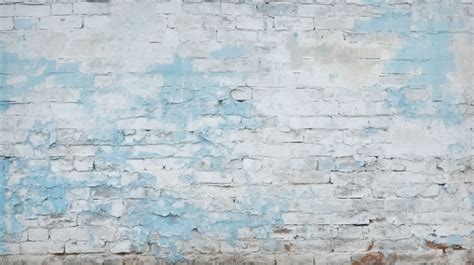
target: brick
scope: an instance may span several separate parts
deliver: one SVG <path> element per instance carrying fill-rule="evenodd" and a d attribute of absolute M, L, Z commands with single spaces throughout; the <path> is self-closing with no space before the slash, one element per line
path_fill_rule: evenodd
<path fill-rule="evenodd" d="M 14 15 L 14 5 L 10 4 L 0 4 L 0 17 L 10 17 Z"/>
<path fill-rule="evenodd" d="M 105 27 L 109 21 L 111 19 L 107 16 L 87 16 L 85 17 L 84 18 L 84 27 L 87 28 L 96 28 Z"/>
<path fill-rule="evenodd" d="M 71 242 L 66 242 L 65 247 L 65 252 L 66 254 L 87 253 L 99 253 L 104 251 L 106 249 L 102 246 L 96 246 L 90 242 L 86 241 L 73 241 Z"/>
<path fill-rule="evenodd" d="M 74 169 L 78 171 L 89 171 L 93 169 L 93 160 L 89 158 L 78 158 L 74 160 Z"/>
<path fill-rule="evenodd" d="M 55 3 L 51 4 L 51 14 L 54 15 L 65 15 L 72 14 L 72 4 L 70 3 Z"/>
<path fill-rule="evenodd" d="M 273 23 L 271 19 L 263 18 L 258 18 L 247 16 L 238 16 L 236 19 L 236 28 L 238 29 L 251 30 L 262 30 L 266 29 L 271 28 L 273 27 Z"/>
<path fill-rule="evenodd" d="M 42 29 L 56 29 L 63 28 L 67 29 L 76 28 L 81 28 L 83 23 L 82 22 L 82 18 L 78 16 L 51 16 L 49 17 L 44 17 L 40 19 L 39 23 L 39 27 Z"/>
<path fill-rule="evenodd" d="M 73 13 L 78 14 L 87 14 L 94 15 L 105 14 L 109 14 L 110 12 L 110 4 L 108 3 L 102 3 L 84 2 L 80 2 L 78 3 L 73 3 Z"/>
<path fill-rule="evenodd" d="M 15 6 L 14 10 L 15 16 L 24 17 L 41 17 L 50 15 L 51 9 L 50 5 L 47 4 L 43 5 L 33 5 L 19 4 L 15 4 Z"/>
<path fill-rule="evenodd" d="M 330 16 L 331 12 L 331 6 L 329 5 L 321 5 L 315 4 L 317 5 L 303 5 L 299 6 L 297 12 L 298 16 L 305 17 L 319 17 Z"/>
<path fill-rule="evenodd" d="M 89 240 L 91 235 L 89 233 L 87 229 L 88 228 L 76 227 L 73 227 L 69 228 L 59 228 L 51 229 L 50 232 L 50 236 L 51 240 L 59 241 L 80 240 Z"/>
<path fill-rule="evenodd" d="M 0 18 L 0 30 L 2 31 L 6 31 L 13 30 L 13 26 L 14 26 L 13 22 L 13 18 L 9 17 L 4 17 L 6 18 Z"/>
<path fill-rule="evenodd" d="M 205 14 L 220 14 L 220 3 L 218 2 L 205 2 L 203 3 L 183 3 L 182 7 L 182 11 L 187 13 L 198 14 L 200 15 Z"/>
<path fill-rule="evenodd" d="M 245 158 L 244 157 L 242 165 L 244 170 L 260 170 L 262 167 L 261 161 L 255 159 L 251 159 Z"/>
<path fill-rule="evenodd" d="M 64 244 L 60 242 L 40 241 L 42 242 L 24 242 L 20 243 L 20 252 L 23 254 L 38 254 L 55 253 L 53 254 L 59 253 L 63 253 L 64 251 Z"/>
<path fill-rule="evenodd" d="M 28 240 L 31 241 L 47 241 L 49 237 L 49 234 L 48 229 L 29 229 L 28 232 Z"/>
<path fill-rule="evenodd" d="M 278 30 L 314 30 L 313 19 L 309 18 L 299 18 L 279 17 L 275 17 L 274 19 L 275 29 Z"/>
<path fill-rule="evenodd" d="M 13 21 L 14 26 L 15 30 L 33 30 L 39 28 L 39 19 L 35 18 L 23 17 L 15 17 Z"/>
<path fill-rule="evenodd" d="M 136 1 L 40 1 L 0 0 L 1 60 L 0 66 L 0 214 L 0 264 L 155 264 L 167 263 L 226 264 L 238 263 L 325 264 L 401 263 L 468 264 L 471 258 L 474 193 L 472 147 L 474 115 L 471 65 L 472 37 L 468 32 L 473 13 L 469 1 L 417 1 L 391 0 L 376 5 L 357 0 L 239 1 L 213 1 L 191 0 L 141 4 Z"/>
<path fill-rule="evenodd" d="M 221 10 L 223 14 L 234 15 L 253 15 L 255 14 L 257 10 L 255 5 L 250 3 L 249 4 L 239 3 L 240 4 L 232 3 L 228 3 L 224 2 L 222 3 L 221 4 Z"/>
<path fill-rule="evenodd" d="M 292 16 L 296 15 L 298 7 L 296 4 L 292 3 L 287 3 L 269 2 L 265 2 L 263 3 L 258 3 L 257 6 L 257 10 L 259 13 L 263 13 L 268 15 L 271 16 Z"/>

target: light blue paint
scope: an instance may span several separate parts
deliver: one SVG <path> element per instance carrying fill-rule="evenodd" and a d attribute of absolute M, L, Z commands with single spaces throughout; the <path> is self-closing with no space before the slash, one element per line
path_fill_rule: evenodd
<path fill-rule="evenodd" d="M 1 206 L 1 215 L 0 228 L 3 235 L 2 238 L 6 235 L 13 241 L 18 241 L 24 230 L 22 223 L 15 216 L 20 215 L 26 219 L 36 219 L 40 216 L 58 216 L 66 213 L 70 203 L 66 200 L 66 191 L 76 185 L 79 186 L 85 185 L 80 183 L 70 183 L 65 180 L 63 176 L 55 176 L 52 174 L 49 161 L 44 161 L 40 164 L 35 160 L 34 165 L 28 161 L 15 161 L 21 166 L 25 166 L 23 170 L 25 175 L 21 178 L 19 182 L 7 188 L 6 183 L 9 160 L 2 159 L 1 176 L 3 189 L 0 194 Z M 7 250 L 0 239 L 0 249 L 2 253 L 8 253 L 8 248 Z M 5 192 L 6 188 L 10 191 L 7 195 Z M 5 220 L 9 220 L 7 227 Z M 4 211 L 8 208 L 8 212 Z"/>
<path fill-rule="evenodd" d="M 194 229 L 196 232 L 218 236 L 226 235 L 229 243 L 234 245 L 237 240 L 239 232 L 242 228 L 251 227 L 255 236 L 269 239 L 271 228 L 282 224 L 281 214 L 282 210 L 288 208 L 292 194 L 288 194 L 281 198 L 260 198 L 261 191 L 257 188 L 249 188 L 250 198 L 243 199 L 236 203 L 236 212 L 214 213 L 213 217 L 219 219 L 212 219 L 209 212 L 205 209 L 191 204 L 177 197 L 170 192 L 159 195 L 151 195 L 144 199 L 139 199 L 130 204 L 123 219 L 130 230 L 129 238 L 135 240 L 137 250 L 143 250 L 148 242 L 152 242 L 151 238 L 157 233 L 161 236 L 157 246 L 169 250 L 171 255 L 165 253 L 157 252 L 156 256 L 166 258 L 175 263 L 183 258 L 178 247 L 178 242 L 192 240 L 192 233 Z M 138 185 L 134 182 L 132 186 Z"/>
<path fill-rule="evenodd" d="M 96 148 L 96 161 L 100 162 L 112 169 L 118 169 L 122 168 L 126 165 L 126 161 L 130 159 L 132 151 L 132 146 L 120 146 L 115 145 L 107 147 L 101 147 L 100 146 Z"/>
<path fill-rule="evenodd" d="M 71 188 L 71 184 L 65 181 L 63 177 L 52 175 L 49 161 L 45 161 L 45 164 L 40 166 L 29 166 L 28 171 L 28 175 L 21 179 L 19 183 L 14 186 L 12 198 L 21 198 L 20 204 L 22 209 L 22 212 L 26 218 L 35 218 L 39 215 L 51 215 L 64 214 L 68 208 L 69 204 L 65 197 L 66 190 Z M 26 191 L 25 194 L 20 193 Z"/>
<path fill-rule="evenodd" d="M 445 237 L 440 237 L 434 240 L 435 243 L 441 244 L 445 244 L 449 246 L 449 247 L 458 246 L 462 246 L 464 242 L 464 238 L 461 235 L 457 234 L 452 234 Z"/>
<path fill-rule="evenodd" d="M 151 118 L 156 118 L 164 122 L 176 125 L 179 133 L 171 138 L 171 142 L 181 143 L 186 139 L 192 139 L 199 147 L 190 160 L 182 166 L 193 169 L 200 165 L 203 159 L 210 161 L 209 166 L 211 170 L 224 172 L 226 163 L 229 159 L 230 150 L 217 143 L 221 133 L 244 127 L 257 128 L 261 125 L 261 120 L 255 117 L 255 111 L 251 103 L 234 101 L 230 97 L 230 88 L 221 85 L 213 80 L 226 77 L 232 73 L 211 74 L 198 72 L 193 69 L 191 61 L 175 56 L 171 64 L 157 65 L 151 67 L 149 72 L 163 77 L 164 83 L 159 95 L 158 112 L 150 114 Z M 183 258 L 180 253 L 179 242 L 192 239 L 193 230 L 218 236 L 226 235 L 232 245 L 237 241 L 239 230 L 245 227 L 252 227 L 256 236 L 263 237 L 268 237 L 271 226 L 282 224 L 281 214 L 282 210 L 289 207 L 290 197 L 280 199 L 259 197 L 261 190 L 253 190 L 248 192 L 252 197 L 239 202 L 236 206 L 236 212 L 219 213 L 218 220 L 205 209 L 178 198 L 180 194 L 173 194 L 169 192 L 162 194 L 150 194 L 144 199 L 137 200 L 126 213 L 122 220 L 129 228 L 129 237 L 135 240 L 137 250 L 143 249 L 148 243 L 152 243 L 153 235 L 159 234 L 158 249 L 157 256 L 167 258 L 173 261 L 178 261 Z M 187 125 L 203 116 L 211 114 L 222 117 L 223 121 L 217 128 L 206 126 L 197 129 L 193 132 L 187 131 Z M 186 174 L 179 178 L 190 185 L 195 182 L 193 174 Z M 244 118 L 237 124 L 227 117 L 231 115 L 240 116 Z M 143 184 L 133 183 L 129 189 L 134 189 Z M 155 153 L 147 154 L 159 158 L 159 149 Z M 154 183 L 155 176 L 148 176 L 150 183 Z M 160 176 L 156 176 L 156 181 L 160 182 Z M 168 251 L 160 252 L 160 248 Z"/>
<path fill-rule="evenodd" d="M 36 121 L 32 128 L 29 130 L 29 134 L 27 138 L 25 143 L 29 144 L 33 149 L 44 148 L 48 148 L 54 145 L 56 141 L 56 132 L 55 125 L 51 122 L 46 122 Z M 45 135 L 47 140 L 43 143 L 39 143 L 34 144 L 31 142 L 31 138 L 34 134 L 38 134 Z"/>
<path fill-rule="evenodd" d="M 130 239 L 134 241 L 135 246 L 139 251 L 143 251 L 148 242 L 153 242 L 152 237 L 157 233 L 161 236 L 158 244 L 160 248 L 166 248 L 172 254 L 168 255 L 158 252 L 156 256 L 167 258 L 174 262 L 182 259 L 182 255 L 178 251 L 176 244 L 178 241 L 191 240 L 192 230 L 200 226 L 204 223 L 204 218 L 205 211 L 197 208 L 186 202 L 177 199 L 169 195 L 163 195 L 155 196 L 151 194 L 145 199 L 135 200 L 128 210 L 123 219 L 125 224 L 130 228 L 131 232 L 129 235 Z"/>
<path fill-rule="evenodd" d="M 93 77 L 79 73 L 79 65 L 72 63 L 64 63 L 46 59 L 24 59 L 13 53 L 7 52 L 3 44 L 0 41 L 0 111 L 6 111 L 16 96 L 24 95 L 28 91 L 41 84 L 49 77 L 60 86 L 67 87 L 79 87 L 92 84 Z M 7 84 L 7 80 L 12 77 L 23 77 L 24 79 L 11 85 Z"/>
<path fill-rule="evenodd" d="M 6 111 L 13 100 L 50 78 L 65 89 L 80 89 L 79 101 L 95 120 L 97 127 L 90 131 L 87 142 L 104 145 L 96 149 L 95 162 L 114 169 L 114 173 L 90 172 L 90 178 L 85 181 L 72 181 L 51 172 L 51 162 L 46 160 L 40 165 L 26 159 L 17 159 L 17 163 L 25 173 L 25 177 L 11 187 L 12 193 L 7 197 L 4 190 L 0 194 L 0 202 L 4 201 L 0 216 L 12 220 L 7 233 L 17 239 L 24 228 L 14 218 L 15 213 L 27 218 L 35 218 L 40 215 L 60 216 L 68 212 L 70 204 L 65 195 L 68 191 L 75 188 L 91 187 L 92 192 L 116 191 L 115 198 L 126 198 L 134 191 L 146 188 L 145 198 L 127 199 L 127 209 L 120 221 L 129 231 L 128 236 L 136 245 L 137 251 L 141 251 L 149 244 L 156 244 L 159 249 L 170 251 L 158 251 L 155 255 L 174 261 L 182 260 L 180 242 L 192 239 L 193 229 L 216 236 L 226 235 L 231 245 L 236 243 L 240 229 L 251 226 L 254 237 L 270 239 L 271 227 L 282 224 L 281 212 L 288 208 L 292 197 L 288 193 L 278 198 L 262 198 L 260 188 L 248 190 L 251 197 L 237 201 L 235 211 L 217 215 L 184 199 L 179 199 L 183 196 L 169 191 L 150 192 L 162 177 L 140 172 L 138 179 L 127 186 L 122 186 L 120 172 L 127 170 L 126 161 L 132 157 L 132 146 L 124 146 L 125 133 L 117 128 L 116 122 L 128 114 L 138 110 L 145 117 L 157 119 L 164 124 L 174 125 L 178 130 L 163 138 L 163 143 L 179 146 L 187 142 L 199 146 L 189 163 L 183 163 L 183 167 L 195 170 L 204 160 L 208 161 L 210 170 L 224 173 L 227 162 L 240 157 L 230 157 L 230 150 L 218 143 L 221 135 L 239 128 L 257 129 L 263 124 L 251 103 L 234 101 L 230 96 L 230 88 L 219 84 L 223 78 L 234 77 L 235 73 L 205 73 L 196 71 L 192 65 L 192 61 L 175 56 L 171 64 L 159 64 L 150 68 L 147 74 L 161 76 L 164 82 L 159 92 L 151 98 L 143 97 L 130 97 L 130 105 L 111 114 L 98 113 L 94 99 L 95 93 L 107 93 L 111 91 L 126 91 L 127 88 L 113 87 L 109 90 L 94 88 L 92 75 L 80 73 L 78 64 L 65 64 L 45 59 L 23 59 L 0 48 L 1 63 L 0 68 L 2 93 L 0 97 L 2 110 Z M 56 143 L 54 123 L 37 122 L 30 133 L 46 134 L 46 142 L 34 148 L 49 149 Z M 205 115 L 214 115 L 222 118 L 222 122 L 214 127 L 204 126 L 193 132 L 187 130 L 188 125 Z M 95 204 L 91 202 L 88 214 L 99 216 L 111 214 L 111 203 Z M 219 56 L 229 58 L 244 55 L 238 49 L 222 52 Z M 13 75 L 27 76 L 25 80 L 8 86 L 6 80 Z M 182 183 L 195 184 L 195 175 L 191 173 L 179 177 Z M 138 154 L 142 157 L 162 157 L 159 150 L 146 154 Z M 4 185 L 6 171 L 3 165 L 0 172 L 0 184 Z M 242 117 L 235 122 L 230 115 Z M 5 225 L 0 222 L 0 227 L 5 231 Z M 158 243 L 154 241 L 157 233 L 159 237 Z M 13 210 L 6 214 L 5 207 Z"/>
<path fill-rule="evenodd" d="M 371 136 L 376 134 L 382 130 L 383 129 L 371 127 L 365 127 L 364 130 L 364 134 L 367 136 Z"/>
<path fill-rule="evenodd" d="M 322 157 L 318 159 L 318 170 L 323 171 L 332 171 L 336 169 L 336 162 L 334 157 Z"/>
<path fill-rule="evenodd" d="M 17 30 L 28 30 L 37 29 L 37 27 L 38 29 L 39 19 L 35 18 L 31 18 L 25 17 L 23 18 L 15 17 L 13 22 L 14 24 L 14 28 Z"/>
<path fill-rule="evenodd" d="M 94 128 L 91 132 L 90 140 L 96 144 L 108 144 L 113 146 L 121 144 L 124 141 L 125 137 L 122 130 L 117 129 L 116 125 L 112 121 L 108 121 L 104 118 L 105 119 L 97 121 L 98 127 Z"/>
<path fill-rule="evenodd" d="M 218 50 L 211 53 L 211 57 L 217 59 L 221 60 L 234 59 L 242 57 L 246 54 L 246 48 L 242 46 L 231 45 L 229 46 L 225 46 Z"/>
<path fill-rule="evenodd" d="M 3 157 L 0 157 L 0 255 L 9 252 L 4 243 L 4 238 L 7 232 L 5 223 L 6 217 L 6 208 L 5 210 L 6 202 L 6 197 L 7 181 L 10 162 L 9 160 Z"/>
<path fill-rule="evenodd" d="M 447 29 L 463 27 L 463 22 L 454 21 L 436 17 L 431 21 L 413 19 L 411 13 L 396 11 L 390 5 L 383 3 L 378 6 L 384 15 L 366 20 L 359 21 L 353 29 L 357 32 L 362 32 L 386 34 L 395 34 L 402 40 L 402 46 L 397 51 L 395 58 L 385 63 L 385 73 L 411 74 L 407 84 L 402 87 L 396 87 L 388 89 L 387 105 L 396 109 L 405 116 L 411 118 L 434 119 L 441 119 L 448 125 L 458 125 L 462 123 L 463 118 L 456 105 L 457 101 L 449 87 L 448 74 L 455 72 L 454 58 L 450 48 L 452 41 L 452 33 L 441 32 Z M 408 99 L 406 95 L 412 90 L 424 88 L 431 92 L 429 99 L 435 108 L 435 113 L 424 113 L 429 103 L 425 101 Z M 454 9 L 449 2 L 436 3 L 439 15 L 449 15 Z M 428 32 L 412 32 L 411 28 L 428 30 Z M 419 70 L 422 74 L 414 74 Z"/>

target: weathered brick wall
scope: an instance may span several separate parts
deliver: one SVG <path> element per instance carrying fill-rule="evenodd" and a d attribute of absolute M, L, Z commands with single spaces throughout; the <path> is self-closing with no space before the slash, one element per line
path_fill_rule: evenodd
<path fill-rule="evenodd" d="M 36 1 L 30 4 L 15 0 L 0 0 L 0 241 L 1 265 L 22 261 L 34 264 L 101 264 L 147 264 L 155 261 L 244 262 L 290 264 L 425 262 L 463 264 L 473 261 L 474 191 L 472 134 L 473 124 L 473 6 L 471 0 L 385 0 L 323 0 L 270 3 L 251 1 L 214 2 L 92 1 L 97 3 L 70 1 Z"/>

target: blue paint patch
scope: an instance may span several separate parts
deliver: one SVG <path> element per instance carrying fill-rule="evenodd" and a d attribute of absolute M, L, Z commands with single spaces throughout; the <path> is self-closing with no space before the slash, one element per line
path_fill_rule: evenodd
<path fill-rule="evenodd" d="M 9 160 L 3 157 L 0 157 L 0 255 L 7 253 L 8 249 L 6 247 L 4 243 L 4 238 L 7 233 L 5 221 L 6 219 L 6 208 L 5 210 L 6 201 L 7 178 L 10 164 Z"/>
<path fill-rule="evenodd" d="M 177 242 L 191 239 L 192 230 L 197 228 L 203 223 L 204 215 L 204 211 L 199 209 L 184 201 L 176 199 L 169 195 L 162 195 L 155 198 L 151 194 L 149 197 L 131 202 L 129 210 L 123 220 L 131 230 L 138 233 L 138 235 L 132 235 L 131 239 L 135 241 L 137 249 L 143 250 L 148 242 L 153 242 L 152 237 L 158 233 L 160 237 L 159 244 L 159 248 L 165 248 L 169 250 L 169 254 L 155 253 L 159 256 L 168 258 L 172 261 L 177 261 L 182 259 L 182 257 L 177 249 Z M 138 231 L 132 228 L 139 228 Z"/>
<path fill-rule="evenodd" d="M 242 128 L 257 129 L 263 124 L 251 103 L 235 101 L 230 96 L 230 89 L 218 82 L 224 78 L 235 77 L 235 73 L 205 73 L 194 70 L 192 61 L 175 56 L 170 64 L 159 64 L 150 68 L 147 74 L 161 76 L 164 82 L 158 94 L 151 97 L 130 97 L 130 105 L 105 117 L 97 111 L 93 95 L 104 91 L 93 86 L 94 75 L 80 73 L 78 64 L 62 64 L 56 61 L 44 59 L 33 60 L 20 58 L 15 54 L 7 52 L 0 46 L 0 60 L 7 63 L 0 65 L 1 109 L 5 111 L 15 99 L 49 79 L 65 89 L 80 89 L 79 103 L 91 113 L 96 114 L 90 118 L 95 119 L 97 127 L 88 132 L 87 143 L 102 144 L 96 150 L 94 162 L 119 173 L 91 172 L 88 181 L 73 181 L 56 174 L 51 170 L 51 161 L 45 160 L 40 162 L 26 159 L 16 159 L 17 166 L 24 172 L 24 177 L 10 188 L 12 192 L 7 195 L 5 191 L 9 160 L 1 159 L 0 170 L 0 218 L 0 235 L 7 234 L 13 238 L 18 238 L 24 229 L 14 216 L 21 215 L 25 218 L 36 218 L 40 216 L 61 216 L 67 213 L 71 204 L 66 197 L 67 192 L 76 188 L 91 187 L 92 192 L 101 196 L 112 190 L 119 199 L 134 193 L 144 194 L 142 198 L 126 199 L 126 210 L 120 221 L 128 230 L 129 239 L 135 243 L 137 251 L 141 251 L 150 244 L 157 244 L 156 255 L 174 261 L 183 260 L 179 243 L 192 239 L 193 232 L 206 233 L 221 237 L 225 235 L 231 244 L 235 244 L 242 228 L 251 227 L 253 236 L 270 239 L 271 227 L 282 224 L 281 212 L 289 207 L 291 196 L 286 194 L 276 198 L 264 198 L 260 196 L 263 192 L 257 188 L 247 191 L 252 197 L 238 200 L 235 212 L 222 214 L 212 212 L 185 199 L 180 199 L 181 195 L 165 191 L 155 191 L 156 184 L 162 180 L 160 175 L 154 176 L 147 173 L 139 173 L 137 180 L 123 187 L 120 172 L 127 169 L 126 161 L 132 158 L 132 146 L 124 146 L 125 132 L 116 128 L 116 123 L 124 113 L 144 110 L 143 116 L 158 120 L 164 124 L 174 125 L 176 132 L 171 133 L 161 141 L 178 146 L 191 143 L 198 146 L 189 163 L 183 163 L 183 168 L 193 171 L 204 162 L 208 163 L 208 170 L 224 173 L 228 162 L 239 157 L 230 157 L 230 150 L 219 142 L 223 134 Z M 54 123 L 37 122 L 30 131 L 27 144 L 43 150 L 53 147 L 56 141 Z M 111 204 L 106 202 L 89 207 L 88 212 L 93 216 L 108 215 L 112 211 Z M 222 59 L 238 58 L 244 55 L 245 49 L 236 47 L 218 52 L 216 56 Z M 191 132 L 188 128 L 191 124 L 198 123 L 200 118 L 212 115 L 221 120 L 215 124 L 202 126 Z M 196 181 L 193 173 L 186 173 L 178 177 L 182 182 L 192 186 Z M 25 76 L 21 81 L 7 85 L 7 79 L 16 76 Z M 138 154 L 142 157 L 162 157 L 159 150 L 146 154 Z M 45 135 L 43 142 L 31 137 L 36 134 Z M 10 220 L 11 227 L 5 227 L 5 220 Z M 2 240 L 0 250 L 3 250 Z"/>
<path fill-rule="evenodd" d="M 464 242 L 464 238 L 460 235 L 456 234 L 452 234 L 445 237 L 440 237 L 434 240 L 435 243 L 440 244 L 444 244 L 450 247 L 461 246 L 462 246 Z"/>
<path fill-rule="evenodd" d="M 13 202 L 13 206 L 19 209 L 18 213 L 22 213 L 27 218 L 35 218 L 41 215 L 55 215 L 64 214 L 68 208 L 69 204 L 65 196 L 66 190 L 72 187 L 72 184 L 68 182 L 61 176 L 54 176 L 51 171 L 50 161 L 45 161 L 40 165 L 28 165 L 27 175 L 20 180 L 20 182 L 12 187 L 12 194 L 9 199 L 9 202 Z M 14 234 L 20 234 L 21 230 Z"/>
<path fill-rule="evenodd" d="M 212 213 L 201 207 L 197 207 L 169 193 L 158 195 L 150 194 L 147 198 L 131 201 L 127 208 L 126 214 L 123 219 L 130 231 L 129 236 L 135 243 L 135 248 L 139 251 L 143 251 L 148 243 L 152 243 L 154 238 L 159 234 L 158 249 L 156 256 L 168 259 L 174 263 L 184 258 L 180 253 L 179 242 L 193 240 L 193 232 L 208 234 L 219 237 L 226 236 L 230 244 L 235 244 L 242 228 L 252 228 L 252 233 L 256 236 L 269 239 L 271 228 L 282 223 L 281 215 L 282 209 L 288 208 L 291 195 L 280 198 L 259 198 L 260 190 L 256 188 L 249 192 L 251 197 L 239 201 L 236 205 L 236 212 Z M 132 186 L 138 185 L 134 182 Z"/>
<path fill-rule="evenodd" d="M 189 162 L 182 164 L 186 168 L 194 169 L 206 160 L 210 171 L 224 172 L 226 163 L 230 159 L 228 150 L 217 142 L 221 134 L 238 128 L 258 128 L 262 124 L 260 119 L 255 116 L 255 110 L 249 102 L 239 102 L 230 98 L 230 88 L 221 85 L 213 80 L 225 77 L 231 73 L 217 75 L 198 72 L 193 69 L 191 61 L 175 56 L 171 64 L 157 65 L 150 68 L 150 73 L 162 75 L 164 82 L 159 95 L 159 103 L 157 107 L 161 112 L 149 114 L 154 118 L 177 126 L 178 132 L 171 142 L 182 143 L 184 139 L 195 139 L 194 143 L 200 147 L 193 154 Z M 129 237 L 136 242 L 136 249 L 143 250 L 146 245 L 153 242 L 158 234 L 157 250 L 156 255 L 174 261 L 183 260 L 179 246 L 179 242 L 191 240 L 193 232 L 206 233 L 221 236 L 225 234 L 230 244 L 235 244 L 240 230 L 245 227 L 252 227 L 255 235 L 268 237 L 272 226 L 282 224 L 281 210 L 289 207 L 289 201 L 291 197 L 279 199 L 271 198 L 259 198 L 260 190 L 249 191 L 253 198 L 242 200 L 236 206 L 236 212 L 214 214 L 183 199 L 178 199 L 179 195 L 170 193 L 158 194 L 148 194 L 146 198 L 134 201 L 127 208 L 123 221 L 129 228 Z M 198 121 L 201 116 L 211 115 L 222 118 L 222 122 L 215 126 L 204 125 L 190 132 L 187 128 L 190 123 Z M 193 174 L 185 174 L 179 177 L 185 183 L 191 184 L 195 182 Z M 132 183 L 130 189 L 135 189 L 142 184 Z M 240 120 L 234 121 L 228 116 L 240 116 Z M 154 176 L 149 176 L 149 183 L 155 183 Z M 150 156 L 159 157 L 159 149 Z M 160 182 L 160 176 L 156 176 L 156 181 Z"/>
<path fill-rule="evenodd" d="M 211 53 L 211 57 L 216 59 L 223 60 L 230 59 L 234 59 L 242 57 L 246 54 L 246 50 L 245 47 L 241 46 L 229 45 L 231 46 L 225 46 L 218 50 Z"/>
<path fill-rule="evenodd" d="M 131 158 L 132 146 L 120 146 L 114 145 L 112 146 L 97 147 L 96 152 L 96 162 L 100 163 L 108 168 L 115 169 L 124 167 L 127 160 Z"/>
<path fill-rule="evenodd" d="M 458 125 L 462 123 L 463 117 L 456 105 L 457 101 L 453 93 L 449 88 L 448 74 L 455 72 L 454 58 L 450 49 L 453 33 L 442 32 L 447 30 L 464 26 L 462 22 L 448 20 L 435 15 L 432 20 L 428 21 L 421 19 L 413 19 L 410 13 L 398 11 L 394 11 L 390 5 L 383 3 L 379 7 L 384 14 L 379 17 L 375 17 L 368 20 L 359 21 L 353 29 L 357 32 L 379 33 L 384 34 L 390 33 L 397 35 L 403 44 L 397 51 L 395 58 L 385 63 L 385 72 L 395 74 L 406 74 L 410 76 L 408 82 L 402 87 L 388 89 L 387 106 L 394 108 L 401 114 L 410 118 L 441 119 L 448 125 Z M 410 92 L 420 88 L 428 90 L 429 101 L 412 99 L 407 96 Z M 442 15 L 447 15 L 453 11 L 452 5 L 448 2 L 436 3 L 438 12 Z M 435 113 L 423 112 L 430 106 L 434 106 Z M 413 32 L 412 29 L 425 30 L 420 32 Z"/>
<path fill-rule="evenodd" d="M 0 177 L 2 180 L 2 192 L 0 192 L 1 208 L 1 218 L 0 227 L 3 239 L 7 235 L 10 240 L 18 241 L 24 229 L 22 223 L 15 216 L 20 215 L 27 219 L 36 219 L 41 216 L 59 216 L 66 213 L 70 204 L 67 200 L 66 195 L 66 191 L 74 187 L 83 186 L 83 183 L 70 183 L 62 176 L 55 176 L 51 171 L 50 161 L 41 161 L 39 160 L 31 161 L 19 159 L 11 159 L 21 166 L 17 168 L 23 167 L 24 175 L 17 184 L 13 184 L 7 188 L 6 183 L 8 168 L 10 160 L 6 159 L 2 159 Z M 3 245 L 2 240 L 0 240 L 0 248 L 2 252 L 8 253 L 8 251 Z M 6 189 L 10 190 L 8 194 L 4 193 Z M 8 225 L 6 225 L 5 220 L 9 220 Z"/>
<path fill-rule="evenodd" d="M 41 84 L 49 78 L 59 86 L 69 88 L 73 87 L 80 88 L 86 86 L 91 86 L 93 83 L 93 76 L 83 74 L 79 72 L 79 65 L 76 63 L 63 63 L 42 58 L 40 59 L 25 59 L 21 58 L 16 54 L 5 51 L 4 45 L 0 42 L 0 75 L 0 111 L 6 111 L 12 103 L 14 103 L 15 97 L 23 95 L 28 91 L 33 89 L 37 86 Z M 8 85 L 8 80 L 13 77 L 17 77 L 18 81 Z"/>
<path fill-rule="evenodd" d="M 28 30 L 37 29 L 37 27 L 38 29 L 39 19 L 35 18 L 31 18 L 25 17 L 23 18 L 15 17 L 13 22 L 14 24 L 14 28 L 17 30 Z"/>
<path fill-rule="evenodd" d="M 332 171 L 336 169 L 336 161 L 334 157 L 322 157 L 318 159 L 318 170 L 323 171 Z"/>

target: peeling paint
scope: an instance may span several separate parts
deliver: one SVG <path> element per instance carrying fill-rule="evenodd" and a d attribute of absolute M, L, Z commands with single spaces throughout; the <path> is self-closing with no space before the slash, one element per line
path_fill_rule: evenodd
<path fill-rule="evenodd" d="M 364 32 L 384 34 L 396 34 L 402 42 L 394 58 L 385 63 L 385 72 L 393 74 L 409 74 L 408 82 L 401 87 L 388 88 L 387 106 L 396 108 L 402 114 L 410 118 L 442 119 L 448 125 L 460 125 L 463 118 L 456 106 L 457 100 L 454 92 L 450 87 L 449 75 L 456 71 L 453 54 L 451 49 L 453 33 L 442 32 L 446 28 L 456 28 L 463 24 L 460 18 L 454 18 L 454 22 L 441 18 L 436 17 L 431 20 L 413 18 L 414 14 L 407 12 L 393 10 L 388 4 L 380 4 L 383 15 L 364 21 L 359 21 L 355 27 L 355 32 Z M 453 5 L 439 2 L 433 7 L 441 11 L 441 15 L 446 15 L 453 12 Z M 428 93 L 428 100 L 409 98 L 410 93 L 423 89 Z M 434 112 L 425 112 L 428 107 L 434 108 Z"/>

